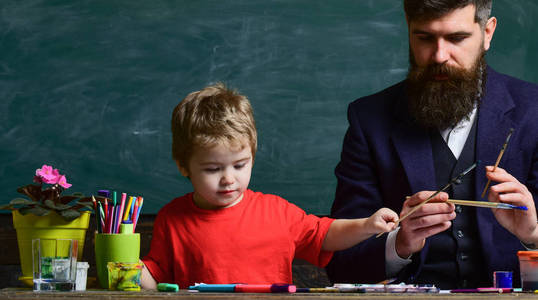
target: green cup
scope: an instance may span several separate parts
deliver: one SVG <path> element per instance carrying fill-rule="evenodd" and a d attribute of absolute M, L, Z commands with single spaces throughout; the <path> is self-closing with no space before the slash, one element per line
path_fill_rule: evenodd
<path fill-rule="evenodd" d="M 99 283 L 102 288 L 109 288 L 107 263 L 110 262 L 135 263 L 139 263 L 140 245 L 140 236 L 138 233 L 130 234 L 105 234 L 101 233 L 95 235 L 95 258 Z"/>

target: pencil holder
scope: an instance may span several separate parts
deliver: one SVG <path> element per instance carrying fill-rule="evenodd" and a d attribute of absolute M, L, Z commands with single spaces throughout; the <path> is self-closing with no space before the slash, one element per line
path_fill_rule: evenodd
<path fill-rule="evenodd" d="M 109 278 L 107 266 L 108 262 L 135 263 L 139 263 L 140 245 L 140 236 L 138 233 L 124 234 L 104 234 L 100 233 L 95 236 L 95 257 L 98 279 L 101 287 L 107 289 L 109 288 Z"/>

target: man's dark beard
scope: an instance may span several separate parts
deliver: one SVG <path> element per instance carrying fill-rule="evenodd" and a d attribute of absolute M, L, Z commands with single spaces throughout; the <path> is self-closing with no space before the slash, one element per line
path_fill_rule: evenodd
<path fill-rule="evenodd" d="M 408 75 L 408 93 L 409 99 L 408 106 L 409 112 L 415 121 L 427 128 L 431 128 L 444 129 L 453 127 L 469 115 L 479 100 L 485 78 L 485 51 L 483 51 L 476 60 L 474 66 L 469 70 L 448 66 L 444 64 L 429 65 L 425 67 L 418 67 L 415 62 L 412 54 L 410 54 L 410 69 Z M 448 80 L 434 80 L 437 75 L 447 76 Z"/>

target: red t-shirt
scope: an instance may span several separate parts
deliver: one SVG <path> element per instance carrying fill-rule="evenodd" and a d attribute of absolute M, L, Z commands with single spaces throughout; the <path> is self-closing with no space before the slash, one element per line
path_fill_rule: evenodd
<path fill-rule="evenodd" d="M 200 209 L 194 204 L 191 193 L 175 199 L 160 210 L 155 220 L 150 252 L 142 260 L 157 282 L 177 283 L 182 289 L 197 283 L 240 283 L 253 284 L 292 283 L 292 262 L 294 258 L 302 258 L 313 264 L 323 267 L 331 260 L 332 254 L 321 249 L 324 239 L 333 219 L 306 214 L 303 210 L 280 197 L 247 190 L 244 194 L 242 201 L 232 207 L 214 210 Z"/>

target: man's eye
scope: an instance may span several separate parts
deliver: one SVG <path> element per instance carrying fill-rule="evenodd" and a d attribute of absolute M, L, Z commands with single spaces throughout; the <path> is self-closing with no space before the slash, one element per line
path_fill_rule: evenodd
<path fill-rule="evenodd" d="M 465 36 L 452 36 L 448 38 L 449 41 L 453 43 L 458 43 L 462 41 L 467 37 Z"/>
<path fill-rule="evenodd" d="M 243 164 L 238 164 L 233 167 L 236 169 L 241 169 L 245 166 L 244 162 Z"/>
<path fill-rule="evenodd" d="M 432 36 L 426 35 L 419 35 L 418 38 L 420 41 L 431 41 L 433 39 Z"/>
<path fill-rule="evenodd" d="M 219 168 L 205 168 L 204 171 L 211 173 L 213 173 L 219 171 Z"/>

